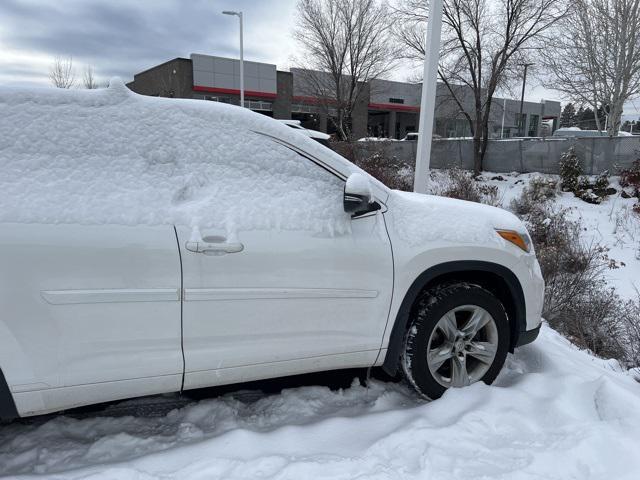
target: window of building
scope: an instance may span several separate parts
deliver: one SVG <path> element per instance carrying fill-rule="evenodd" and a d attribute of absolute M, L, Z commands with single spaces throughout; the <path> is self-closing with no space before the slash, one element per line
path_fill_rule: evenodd
<path fill-rule="evenodd" d="M 445 138 L 455 138 L 471 136 L 468 121 L 465 119 L 450 119 L 436 118 L 436 124 L 435 133 Z"/>
<path fill-rule="evenodd" d="M 529 137 L 533 137 L 538 135 L 539 117 L 539 115 L 531 115 L 529 124 L 528 135 Z"/>
<path fill-rule="evenodd" d="M 318 112 L 318 108 L 317 106 L 302 104 L 292 104 L 291 111 L 292 109 L 292 113 L 303 113 L 307 114 L 316 113 Z"/>
<path fill-rule="evenodd" d="M 404 99 L 398 98 L 389 98 L 389 103 L 400 104 L 404 104 Z"/>
<path fill-rule="evenodd" d="M 525 113 L 520 116 L 519 112 L 517 115 L 516 113 L 517 127 L 517 136 L 524 136 L 525 134 L 525 129 L 527 116 Z"/>
<path fill-rule="evenodd" d="M 249 100 L 245 100 L 245 107 L 250 109 L 254 111 L 273 111 L 273 106 L 271 102 L 259 101 Z"/>

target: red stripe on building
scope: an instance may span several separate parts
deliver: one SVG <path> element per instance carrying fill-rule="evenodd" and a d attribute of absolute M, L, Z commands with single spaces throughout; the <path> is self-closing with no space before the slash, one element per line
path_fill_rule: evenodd
<path fill-rule="evenodd" d="M 232 89 L 194 85 L 193 89 L 194 91 L 227 94 L 240 95 L 240 89 Z M 263 92 L 246 90 L 244 92 L 245 96 L 273 99 L 277 97 L 276 93 Z"/>
<path fill-rule="evenodd" d="M 416 106 L 412 106 L 399 104 L 388 103 L 379 104 L 381 103 L 371 103 L 367 106 L 371 109 L 384 110 L 394 110 L 404 112 L 419 112 L 420 108 Z"/>

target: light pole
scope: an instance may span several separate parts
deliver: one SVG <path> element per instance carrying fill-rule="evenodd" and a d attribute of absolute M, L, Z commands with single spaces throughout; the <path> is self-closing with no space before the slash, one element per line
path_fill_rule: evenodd
<path fill-rule="evenodd" d="M 501 128 L 501 134 L 500 138 L 502 139 L 504 135 L 504 127 L 505 119 L 506 105 L 507 99 L 505 98 L 503 102 L 503 110 Z"/>
<path fill-rule="evenodd" d="M 522 137 L 524 136 L 525 125 L 523 119 L 523 105 L 524 99 L 525 89 L 527 74 L 528 67 L 534 65 L 533 63 L 523 63 L 524 69 L 522 91 L 521 96 L 520 107 L 519 120 L 518 118 L 519 126 L 519 136 Z"/>
<path fill-rule="evenodd" d="M 240 106 L 244 108 L 244 89 L 243 56 L 243 11 L 223 11 L 222 13 L 226 15 L 236 16 L 239 18 L 240 36 Z"/>
<path fill-rule="evenodd" d="M 429 13 L 426 36 L 426 43 L 427 47 L 425 54 L 419 124 L 419 131 L 416 156 L 416 164 L 414 180 L 414 191 L 420 193 L 426 193 L 429 176 L 429 170 L 436 97 L 437 79 L 443 9 L 443 0 L 429 0 Z"/>

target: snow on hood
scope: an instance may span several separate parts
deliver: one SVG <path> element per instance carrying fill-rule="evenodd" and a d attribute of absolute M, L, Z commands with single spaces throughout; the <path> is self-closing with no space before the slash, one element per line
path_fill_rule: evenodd
<path fill-rule="evenodd" d="M 436 241 L 464 244 L 503 244 L 504 242 L 495 232 L 496 228 L 520 231 L 526 231 L 525 227 L 517 217 L 506 210 L 477 203 L 437 196 L 398 191 L 393 191 L 389 200 L 391 208 L 395 230 L 401 239 L 414 246 Z"/>
<path fill-rule="evenodd" d="M 174 224 L 196 226 L 223 226 L 228 229 L 277 228 L 331 233 L 349 231 L 349 218 L 342 209 L 343 182 L 284 147 L 254 132 L 276 136 L 314 155 L 341 163 L 346 171 L 361 171 L 333 152 L 281 123 L 246 109 L 214 102 L 149 97 L 134 94 L 118 80 L 113 80 L 108 89 L 86 90 L 0 88 L 0 222 L 103 224 Z"/>

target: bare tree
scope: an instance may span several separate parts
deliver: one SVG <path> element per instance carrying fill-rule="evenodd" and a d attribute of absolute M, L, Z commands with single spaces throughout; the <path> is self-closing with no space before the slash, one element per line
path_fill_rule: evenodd
<path fill-rule="evenodd" d="M 67 89 L 72 88 L 75 83 L 75 72 L 73 66 L 73 60 L 71 56 L 64 59 L 62 57 L 56 56 L 50 68 L 49 77 L 51 82 L 55 87 Z"/>
<path fill-rule="evenodd" d="M 482 170 L 489 137 L 489 122 L 493 99 L 498 89 L 505 87 L 518 65 L 530 55 L 535 41 L 541 39 L 549 29 L 565 15 L 568 7 L 565 0 L 443 0 L 443 37 L 438 76 L 446 86 L 468 124 L 474 140 L 474 170 L 477 174 Z M 397 31 L 400 42 L 405 48 L 405 56 L 423 60 L 426 46 L 424 32 L 428 13 L 424 0 L 404 0 L 396 9 L 400 27 Z"/>
<path fill-rule="evenodd" d="M 551 74 L 545 86 L 560 91 L 575 101 L 588 104 L 597 112 L 599 107 L 603 107 L 608 115 L 607 132 L 611 135 L 617 135 L 620 127 L 624 103 L 640 93 L 640 0 L 575 0 L 574 9 L 558 26 L 555 39 L 550 45 L 544 57 L 544 64 Z M 598 129 L 604 129 L 596 114 L 596 124 Z"/>
<path fill-rule="evenodd" d="M 94 73 L 93 67 L 91 65 L 87 65 L 84 71 L 83 76 L 83 82 L 84 88 L 89 89 L 95 89 L 100 88 L 95 78 Z"/>
<path fill-rule="evenodd" d="M 342 139 L 350 139 L 352 116 L 358 101 L 362 99 L 370 80 L 383 76 L 393 66 L 392 44 L 390 34 L 388 10 L 385 3 L 378 0 L 299 0 L 297 5 L 298 19 L 294 36 L 304 50 L 304 59 L 295 62 L 305 70 L 299 71 L 306 95 L 313 97 L 313 102 L 327 114 Z"/>

